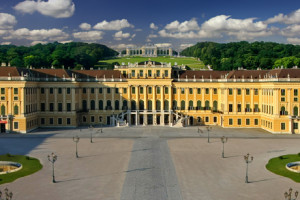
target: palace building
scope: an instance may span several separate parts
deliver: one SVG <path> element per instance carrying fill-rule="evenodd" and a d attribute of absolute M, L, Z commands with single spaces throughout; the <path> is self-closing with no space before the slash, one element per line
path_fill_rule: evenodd
<path fill-rule="evenodd" d="M 129 47 L 126 48 L 126 56 L 134 56 L 149 57 L 166 56 L 173 56 L 173 49 L 170 47 L 158 47 L 155 45 L 151 44 L 147 44 L 139 48 Z"/>
<path fill-rule="evenodd" d="M 1 132 L 15 132 L 26 133 L 40 127 L 76 127 L 82 125 L 136 126 L 169 126 L 173 127 L 211 125 L 216 125 L 226 128 L 261 128 L 273 133 L 299 134 L 299 109 L 300 69 L 247 70 L 219 71 L 206 70 L 200 71 L 186 70 L 185 66 L 173 66 L 169 63 L 160 63 L 148 60 L 140 63 L 131 63 L 127 65 L 115 66 L 114 70 L 29 69 L 4 66 L 0 67 L 0 120 Z"/>

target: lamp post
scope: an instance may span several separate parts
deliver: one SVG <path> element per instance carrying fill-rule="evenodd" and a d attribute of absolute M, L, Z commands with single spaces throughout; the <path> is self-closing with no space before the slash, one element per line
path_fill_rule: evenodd
<path fill-rule="evenodd" d="M 54 163 L 55 163 L 57 159 L 57 155 L 55 155 L 52 151 L 52 154 L 50 155 L 48 155 L 48 159 L 52 164 L 52 175 L 53 179 L 52 182 L 55 183 L 56 181 L 55 182 L 54 168 Z"/>
<path fill-rule="evenodd" d="M 3 199 L 2 197 L 2 193 L 0 190 L 0 200 L 12 200 L 13 193 L 12 192 L 8 192 L 10 191 L 6 188 L 4 189 L 5 199 L 3 195 Z"/>
<path fill-rule="evenodd" d="M 298 195 L 298 191 L 296 191 L 294 195 L 295 195 L 295 198 L 292 198 L 292 193 L 293 189 L 291 188 L 290 187 L 289 192 L 285 192 L 284 195 L 285 199 L 288 200 L 296 200 Z"/>
<path fill-rule="evenodd" d="M 89 126 L 90 134 L 90 143 L 93 143 L 93 139 L 92 141 L 93 138 L 93 134 L 92 136 L 93 132 L 93 126 L 91 125 Z"/>
<path fill-rule="evenodd" d="M 248 183 L 249 183 L 248 180 L 248 164 L 252 162 L 253 160 L 253 156 L 250 157 L 250 156 L 249 152 L 248 154 L 244 156 L 244 159 L 246 163 L 246 173 L 245 182 Z"/>
<path fill-rule="evenodd" d="M 80 157 L 78 156 L 77 145 L 79 141 L 80 138 L 78 136 L 74 136 L 76 137 L 73 137 L 73 140 L 76 144 L 76 158 Z"/>
<path fill-rule="evenodd" d="M 228 139 L 227 137 L 223 136 L 222 138 L 221 136 L 221 141 L 223 144 L 222 154 L 222 158 L 225 158 L 224 153 L 224 143 L 226 143 Z"/>
<path fill-rule="evenodd" d="M 207 128 L 208 134 L 208 144 L 210 141 L 209 133 L 212 129 L 212 127 L 210 126 L 205 127 Z"/>

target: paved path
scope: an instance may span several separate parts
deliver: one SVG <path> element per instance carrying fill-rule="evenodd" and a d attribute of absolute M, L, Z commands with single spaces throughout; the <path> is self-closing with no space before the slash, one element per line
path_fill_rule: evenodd
<path fill-rule="evenodd" d="M 160 139 L 159 137 L 151 136 L 152 137 L 137 139 L 134 144 L 126 176 L 121 195 L 121 200 L 182 200 L 175 170 L 170 154 L 168 145 L 166 139 Z"/>

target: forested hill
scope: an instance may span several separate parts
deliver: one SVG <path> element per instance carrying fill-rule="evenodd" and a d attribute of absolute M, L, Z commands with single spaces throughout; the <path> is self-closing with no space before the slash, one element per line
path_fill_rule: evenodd
<path fill-rule="evenodd" d="M 265 69 L 269 69 L 283 66 L 286 68 L 290 68 L 294 66 L 300 66 L 300 45 L 282 44 L 271 42 L 255 42 L 251 43 L 243 41 L 242 42 L 224 43 L 204 42 L 198 43 L 195 45 L 185 49 L 180 53 L 184 56 L 189 56 L 196 57 L 203 61 L 204 64 L 213 66 L 214 69 L 219 70 L 229 70 L 236 69 L 242 67 L 248 69 L 255 69 L 259 67 Z"/>
<path fill-rule="evenodd" d="M 90 44 L 78 42 L 74 42 L 63 44 L 55 42 L 54 43 L 44 44 L 38 44 L 30 47 L 9 45 L 0 45 L 0 62 L 10 63 L 11 66 L 24 67 L 33 66 L 31 67 L 39 68 L 43 67 L 46 68 L 50 68 L 52 65 L 58 68 L 65 67 L 69 67 L 72 69 L 76 67 L 77 69 L 82 67 L 87 68 L 93 67 L 101 59 L 115 56 L 119 53 L 103 45 L 99 44 Z"/>

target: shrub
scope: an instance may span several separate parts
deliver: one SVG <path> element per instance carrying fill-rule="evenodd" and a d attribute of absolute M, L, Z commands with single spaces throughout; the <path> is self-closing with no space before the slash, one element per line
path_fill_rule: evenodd
<path fill-rule="evenodd" d="M 6 155 L 7 157 L 11 157 L 13 156 L 9 153 L 7 153 Z"/>
<path fill-rule="evenodd" d="M 281 160 L 285 158 L 283 156 L 279 156 L 280 161 Z"/>

